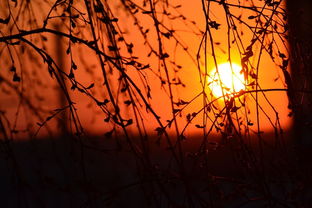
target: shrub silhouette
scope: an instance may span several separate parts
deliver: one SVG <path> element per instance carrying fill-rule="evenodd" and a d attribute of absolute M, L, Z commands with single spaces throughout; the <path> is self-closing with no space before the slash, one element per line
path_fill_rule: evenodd
<path fill-rule="evenodd" d="M 307 89 L 295 89 L 289 72 L 288 23 L 285 3 L 281 1 L 236 1 L 212 0 L 197 2 L 192 5 L 196 10 L 190 10 L 191 3 L 178 4 L 174 1 L 165 0 L 119 1 L 86 0 L 82 1 L 65 0 L 47 1 L 9 1 L 1 3 L 0 16 L 0 68 L 1 101 L 0 122 L 1 148 L 16 180 L 13 181 L 26 197 L 41 198 L 37 203 L 29 202 L 30 206 L 52 203 L 39 195 L 36 188 L 44 185 L 57 193 L 71 193 L 73 197 L 81 198 L 72 206 L 127 206 L 120 199 L 132 201 L 123 194 L 132 189 L 141 202 L 129 202 L 128 206 L 163 207 L 227 207 L 258 206 L 276 207 L 309 206 L 308 180 L 303 179 L 309 172 L 301 171 L 309 166 L 299 164 L 284 133 L 282 116 L 284 120 L 297 110 L 296 92 L 307 93 Z M 223 86 L 218 67 L 224 62 L 240 64 L 245 88 L 237 92 Z M 39 177 L 38 182 L 33 182 L 21 156 L 25 154 L 17 141 L 26 138 L 33 150 Z M 70 182 L 61 183 L 44 171 L 44 167 L 54 171 L 60 169 Z M 276 99 L 277 95 L 288 99 L 288 111 L 281 110 Z M 213 82 L 222 86 L 222 96 L 216 96 L 210 88 Z M 46 148 L 50 149 L 45 153 L 55 160 L 57 167 L 45 167 L 49 160 L 41 152 Z M 79 163 L 70 170 L 63 163 Z M 129 178 L 126 172 L 127 165 L 123 166 L 124 160 L 130 164 Z M 127 179 L 113 182 L 114 174 Z M 229 76 L 236 76 L 229 67 Z M 213 76 L 210 72 L 213 68 L 217 71 Z M 100 166 L 93 168 L 92 161 Z M 33 196 L 26 196 L 27 189 Z M 51 147 L 44 146 L 51 141 Z"/>

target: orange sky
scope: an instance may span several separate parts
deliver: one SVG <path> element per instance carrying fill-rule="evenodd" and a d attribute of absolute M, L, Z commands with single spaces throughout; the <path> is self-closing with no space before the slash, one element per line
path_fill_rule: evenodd
<path fill-rule="evenodd" d="M 205 30 L 205 20 L 202 10 L 201 1 L 183 1 L 182 6 L 176 9 L 168 9 L 169 12 L 176 16 L 183 15 L 188 18 L 184 22 L 177 19 L 174 23 L 170 21 L 160 13 L 161 7 L 157 8 L 159 12 L 157 15 L 168 29 L 175 30 L 175 37 L 162 38 L 165 50 L 170 55 L 166 60 L 169 70 L 169 75 L 172 82 L 176 82 L 180 79 L 185 86 L 177 85 L 172 88 L 174 102 L 185 101 L 190 101 L 203 91 L 199 80 L 205 80 L 205 60 L 203 47 L 200 51 L 200 65 L 196 64 L 196 56 L 200 43 L 202 34 L 199 33 Z M 172 119 L 168 86 L 162 85 L 158 75 L 166 79 L 164 68 L 157 58 L 153 55 L 146 57 L 150 50 L 137 28 L 133 26 L 134 20 L 129 15 L 125 15 L 117 4 L 113 13 L 119 19 L 120 29 L 125 32 L 124 36 L 127 41 L 133 43 L 133 56 L 137 56 L 142 64 L 149 64 L 151 68 L 138 72 L 130 66 L 127 69 L 127 73 L 146 96 L 146 86 L 150 86 L 152 98 L 149 100 L 153 109 L 161 117 L 161 121 L 165 124 Z M 78 69 L 75 73 L 75 79 L 87 86 L 94 82 L 95 87 L 89 91 L 97 98 L 102 99 L 107 98 L 107 92 L 103 85 L 103 80 L 96 55 L 90 50 L 85 47 L 75 47 L 73 58 Z M 259 112 L 260 130 L 267 132 L 272 130 L 271 122 L 276 125 L 276 109 L 282 127 L 286 129 L 290 127 L 291 121 L 288 116 L 286 92 L 266 92 L 265 96 L 259 93 Z M 84 95 L 79 94 L 77 90 L 70 93 L 75 104 L 81 121 L 87 133 L 94 134 L 102 134 L 113 128 L 113 124 L 102 122 L 107 116 L 93 103 Z M 33 81 L 33 92 L 28 94 L 30 97 L 39 95 L 45 98 L 42 108 L 48 111 L 43 117 L 48 116 L 55 109 L 59 107 L 58 94 L 55 89 L 55 79 L 51 80 L 46 68 L 39 70 L 40 67 L 33 67 L 27 55 L 22 57 L 21 66 L 16 68 L 21 69 L 31 77 L 39 76 L 39 80 L 49 87 L 39 89 Z M 224 10 L 221 5 L 211 2 L 211 19 L 220 24 L 219 30 L 212 29 L 217 64 L 226 63 L 229 57 L 226 20 Z M 277 58 L 275 65 L 266 52 L 261 55 L 259 66 L 258 82 L 262 89 L 273 89 L 285 88 L 282 72 L 277 65 L 282 63 Z M 238 113 L 243 119 L 247 119 L 254 125 L 248 127 L 257 132 L 257 107 L 251 95 L 246 96 L 246 111 L 241 109 Z M 203 96 L 199 96 L 177 116 L 179 132 L 187 125 L 186 116 L 199 111 L 203 105 Z M 7 110 L 7 117 L 14 120 L 18 104 L 16 96 L 5 95 L 2 89 L 0 108 Z M 150 30 L 147 37 L 151 46 L 157 49 L 158 45 L 152 19 L 148 14 L 137 14 L 143 28 Z M 156 120 L 147 112 L 141 100 L 140 111 L 147 131 L 155 133 L 154 129 L 158 126 Z M 203 125 L 203 115 L 201 111 L 187 128 L 185 135 L 191 135 L 203 132 L 202 128 L 196 128 L 196 125 Z M 245 48 L 249 45 L 253 38 L 251 32 L 242 24 L 237 24 Z M 24 118 L 34 117 L 32 123 L 36 123 L 36 118 L 28 112 L 21 110 L 16 123 L 18 129 L 25 129 L 27 125 Z M 212 54 L 210 42 L 208 41 L 206 64 L 208 74 L 215 66 Z M 236 44 L 231 44 L 230 55 L 232 62 L 240 64 L 241 57 Z M 249 60 L 252 65 L 256 66 L 259 59 L 260 44 L 256 43 L 253 47 L 253 55 Z M 47 42 L 47 51 L 55 58 L 55 36 L 51 35 L 45 36 L 53 42 Z M 62 56 L 66 57 L 63 71 L 69 73 L 70 63 L 65 51 L 69 41 L 63 39 L 64 49 Z M 120 74 L 114 70 L 109 80 L 116 94 L 118 87 L 117 79 Z M 134 117 L 131 107 L 121 107 L 121 113 L 126 120 Z M 231 11 L 237 16 L 242 15 L 242 19 L 255 14 L 230 7 Z M 213 123 L 209 119 L 213 119 L 215 116 L 212 110 L 207 117 L 207 131 Z M 122 94 L 117 98 L 121 104 L 130 98 Z M 280 40 L 276 39 L 280 51 L 287 54 Z M 220 109 L 224 104 L 223 100 L 215 102 L 215 107 Z M 214 99 L 210 95 L 208 86 L 205 86 L 208 101 Z M 139 127 L 135 125 L 129 127 L 135 135 Z M 56 122 L 52 121 L 49 124 L 53 132 L 56 127 Z M 173 133 L 175 128 L 171 127 L 168 131 Z M 176 5 L 181 1 L 176 1 L 171 4 Z M 147 83 L 141 81 L 146 76 Z M 42 129 L 42 136 L 47 130 Z M 177 46 L 177 39 L 181 45 Z M 68 87 L 71 87 L 70 83 L 66 83 Z M 252 23 L 252 18 L 247 22 Z M 161 28 L 164 33 L 166 28 Z M 182 48 L 187 46 L 187 51 Z M 111 109 L 110 103 L 107 107 Z M 176 108 L 181 109 L 182 105 Z M 4 65 L 0 67 L 5 69 Z M 39 128 L 35 126 L 33 129 Z"/>

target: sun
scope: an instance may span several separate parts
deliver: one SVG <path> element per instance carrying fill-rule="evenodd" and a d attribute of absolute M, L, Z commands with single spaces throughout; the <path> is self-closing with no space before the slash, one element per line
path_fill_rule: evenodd
<path fill-rule="evenodd" d="M 209 73 L 208 80 L 208 86 L 212 92 L 215 97 L 221 97 L 225 95 L 231 96 L 233 93 L 238 92 L 245 89 L 244 79 L 244 75 L 241 72 L 242 67 L 237 64 L 227 62 L 222 64 L 218 65 L 218 72 L 220 73 L 217 73 L 217 69 L 215 68 Z M 223 93 L 222 91 L 223 88 Z"/>

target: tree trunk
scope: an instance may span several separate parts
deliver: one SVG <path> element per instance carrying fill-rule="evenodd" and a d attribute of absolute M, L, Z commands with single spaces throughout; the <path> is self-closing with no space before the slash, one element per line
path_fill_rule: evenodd
<path fill-rule="evenodd" d="M 312 45 L 312 0 L 287 0 L 287 7 L 289 15 L 289 41 L 291 49 L 290 57 L 291 69 L 291 74 L 294 88 L 296 92 L 293 99 L 294 101 L 292 108 L 294 113 L 294 127 L 295 137 L 297 144 L 312 144 L 312 140 L 310 137 L 312 134 L 312 94 L 306 91 L 312 91 L 312 49 L 311 51 Z"/>
<path fill-rule="evenodd" d="M 55 45 L 56 43 L 56 62 L 60 69 L 64 71 L 65 66 L 64 53 L 64 49 L 63 45 L 62 38 L 61 36 L 56 36 Z M 60 116 L 58 122 L 60 123 L 58 123 L 60 130 L 62 136 L 67 135 L 68 135 L 68 125 L 67 112 L 65 109 L 64 111 L 60 113 Z M 62 89 L 59 89 L 59 93 L 58 97 L 60 108 L 65 108 L 65 107 L 67 104 L 66 95 L 65 97 L 64 93 Z M 63 85 L 66 86 L 65 80 L 63 77 L 64 75 L 60 73 L 58 73 Z M 61 25 L 58 24 L 54 26 L 57 31 L 61 31 Z"/>

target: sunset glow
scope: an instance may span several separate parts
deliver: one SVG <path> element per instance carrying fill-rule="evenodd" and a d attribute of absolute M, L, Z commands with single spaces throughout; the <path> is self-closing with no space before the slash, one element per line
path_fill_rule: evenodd
<path fill-rule="evenodd" d="M 237 126 L 251 122 L 260 123 L 259 128 L 253 131 L 276 129 L 279 122 L 283 126 L 289 126 L 288 107 L 288 99 L 286 91 L 260 91 L 264 89 L 284 89 L 286 85 L 284 75 L 288 63 L 287 42 L 282 34 L 286 32 L 282 26 L 287 23 L 283 17 L 284 8 L 281 4 L 272 17 L 272 6 L 264 1 L 231 1 L 228 9 L 217 1 L 172 1 L 170 5 L 160 1 L 125 1 L 107 1 L 106 6 L 101 5 L 103 1 L 94 1 L 100 4 L 90 8 L 78 1 L 71 5 L 67 5 L 66 1 L 47 1 L 34 8 L 36 15 L 26 15 L 14 22 L 9 13 L 17 15 L 23 10 L 26 4 L 21 4 L 10 12 L 8 3 L 0 3 L 0 55 L 1 59 L 0 68 L 5 70 L 0 71 L 0 119 L 3 111 L 8 121 L 6 134 L 13 132 L 12 138 L 45 137 L 49 135 L 58 136 L 63 132 L 80 135 L 82 131 L 89 136 L 109 135 L 119 137 L 130 132 L 136 137 L 144 132 L 153 136 L 167 133 L 174 138 L 181 134 L 192 137 L 196 134 L 202 136 L 204 128 L 215 130 L 213 120 L 218 119 L 223 122 L 230 118 L 221 113 L 225 103 L 242 90 L 246 91 L 240 98 L 235 100 L 237 121 Z M 202 111 L 206 102 L 212 103 L 215 108 L 206 114 Z M 258 25 L 270 19 L 277 21 L 270 25 Z M 42 22 L 38 25 L 24 24 L 26 20 L 30 22 Z M 33 46 L 26 41 L 41 40 Z M 249 73 L 241 73 L 243 65 Z M 258 10 L 245 9 L 256 6 Z M 233 20 L 229 21 L 228 15 L 233 15 Z M 17 25 L 24 25 L 19 31 Z M 259 8 L 264 11 L 259 16 Z M 259 127 L 256 124 L 247 128 Z M 46 54 L 43 58 L 41 50 Z M 155 15 L 150 9 L 155 9 Z M 87 21 L 93 19 L 93 24 Z M 58 126 L 65 126 L 61 130 Z M 8 41 L 13 41 L 11 46 Z M 54 62 L 49 62 L 50 57 Z M 279 67 L 285 65 L 283 69 Z"/>
<path fill-rule="evenodd" d="M 245 89 L 244 80 L 244 76 L 241 72 L 240 74 L 241 69 L 242 68 L 238 65 L 234 63 L 230 64 L 229 62 L 218 65 L 218 71 L 215 67 L 208 76 L 208 86 L 212 92 L 215 97 L 220 97 L 224 95 L 222 94 L 227 95 L 232 94 L 241 90 Z"/>

